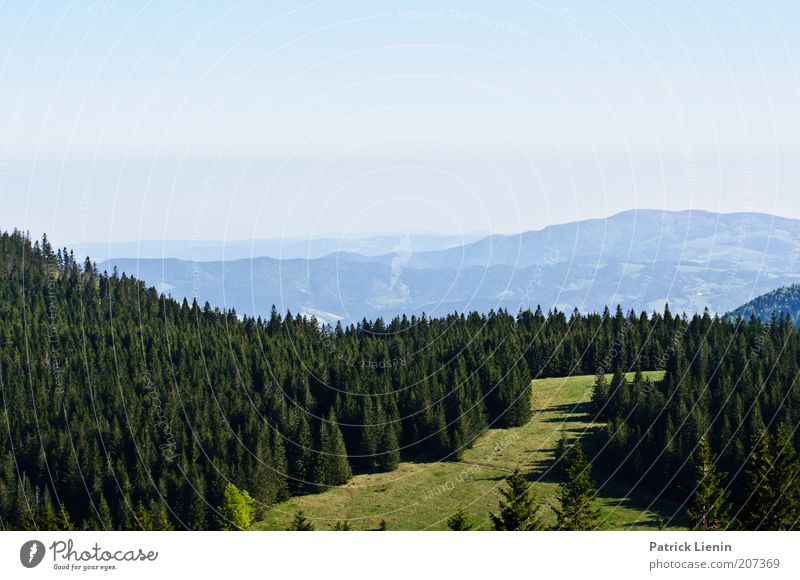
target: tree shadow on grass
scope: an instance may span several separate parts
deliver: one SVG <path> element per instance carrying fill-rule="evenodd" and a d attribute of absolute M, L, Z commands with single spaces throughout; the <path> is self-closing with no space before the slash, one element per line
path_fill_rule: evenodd
<path fill-rule="evenodd" d="M 592 422 L 595 418 L 591 411 L 591 402 L 581 402 L 572 404 L 562 404 L 547 408 L 547 412 L 556 412 L 558 416 L 540 420 L 545 423 L 558 423 L 567 421 L 572 422 Z"/>
<path fill-rule="evenodd" d="M 641 520 L 626 524 L 623 529 L 651 528 L 660 521 L 666 525 L 667 521 L 670 528 L 687 526 L 685 514 L 679 503 L 659 498 L 643 487 L 618 479 L 607 480 L 607 474 L 597 470 L 592 470 L 598 484 L 603 483 L 603 487 L 598 490 L 597 498 L 606 500 L 604 504 L 606 510 L 617 506 L 642 512 Z"/>
<path fill-rule="evenodd" d="M 613 510 L 615 506 L 641 512 L 641 519 L 625 524 L 624 529 L 652 528 L 658 525 L 658 521 L 669 522 L 670 528 L 686 526 L 685 513 L 676 502 L 659 498 L 640 485 L 636 485 L 618 477 L 609 480 L 609 474 L 593 467 L 592 472 L 593 478 L 599 487 L 596 500 L 603 505 L 604 512 Z M 529 481 L 556 484 L 563 482 L 563 470 L 556 458 L 556 451 L 552 449 L 526 450 L 531 454 L 535 453 L 542 457 L 520 467 L 526 472 L 526 477 Z M 598 455 L 602 452 L 605 441 L 603 425 L 584 427 L 577 425 L 560 430 L 571 443 L 579 439 L 588 461 L 596 465 Z M 582 420 L 589 422 L 593 420 L 588 415 L 589 403 L 581 403 L 576 405 L 562 405 L 551 408 L 562 414 L 561 421 L 570 423 Z M 556 423 L 559 419 L 554 418 L 544 421 Z M 583 413 L 586 418 L 582 419 L 577 413 Z"/>

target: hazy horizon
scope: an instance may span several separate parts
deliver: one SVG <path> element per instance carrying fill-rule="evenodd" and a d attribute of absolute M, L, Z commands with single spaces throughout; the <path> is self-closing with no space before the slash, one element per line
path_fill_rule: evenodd
<path fill-rule="evenodd" d="M 589 216 L 579 219 L 547 224 L 537 228 L 517 231 L 498 231 L 476 230 L 460 232 L 421 230 L 398 230 L 353 232 L 347 233 L 334 230 L 313 235 L 303 235 L 279 237 L 234 238 L 169 238 L 113 239 L 63 240 L 54 239 L 48 231 L 39 232 L 29 231 L 33 239 L 40 239 L 42 234 L 47 234 L 49 241 L 57 246 L 65 246 L 71 248 L 89 245 L 178 244 L 243 244 L 263 242 L 286 243 L 344 240 L 352 241 L 408 236 L 415 237 L 456 238 L 460 236 L 466 239 L 472 238 L 476 239 L 492 236 L 513 236 L 531 232 L 538 232 L 550 227 L 566 225 L 578 222 L 597 220 L 603 221 L 625 213 L 636 212 L 651 212 L 682 213 L 691 212 L 708 213 L 721 216 L 742 214 L 761 215 L 784 220 L 800 220 L 800 218 L 763 211 L 735 211 L 723 212 L 697 208 L 687 209 L 663 209 L 644 207 L 624 210 L 607 215 Z M 26 230 L 10 224 L 7 226 L 0 224 L 0 230 L 11 231 L 16 228 L 22 231 Z"/>
<path fill-rule="evenodd" d="M 800 84 L 794 62 L 800 41 L 784 25 L 797 17 L 794 3 L 609 7 L 575 0 L 569 3 L 516 3 L 490 7 L 466 1 L 457 8 L 321 2 L 263 6 L 250 3 L 128 6 L 114 1 L 65 6 L 47 4 L 7 6 L 0 28 L 0 111 L 0 226 L 44 233 L 63 241 L 305 238 L 404 231 L 516 233 L 637 208 L 731 212 L 760 211 L 800 219 L 800 171 L 795 162 L 800 152 Z"/>

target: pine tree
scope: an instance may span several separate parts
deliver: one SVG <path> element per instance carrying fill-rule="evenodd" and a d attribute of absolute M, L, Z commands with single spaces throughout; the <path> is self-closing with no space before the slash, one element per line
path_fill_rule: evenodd
<path fill-rule="evenodd" d="M 565 479 L 559 486 L 558 496 L 559 506 L 554 508 L 557 518 L 556 529 L 573 531 L 590 530 L 596 528 L 599 512 L 591 505 L 597 490 L 591 476 L 591 465 L 585 458 L 580 441 L 577 441 L 568 447 L 564 457 L 564 475 Z"/>
<path fill-rule="evenodd" d="M 301 510 L 296 513 L 294 518 L 290 525 L 286 528 L 288 532 L 289 531 L 313 531 L 316 529 L 313 523 L 306 518 L 303 511 Z"/>
<path fill-rule="evenodd" d="M 137 504 L 134 510 L 134 516 L 137 527 L 144 531 L 150 531 L 154 530 L 149 511 L 145 507 L 141 501 L 137 503 Z"/>
<path fill-rule="evenodd" d="M 769 488 L 774 490 L 775 495 L 769 516 L 774 530 L 794 530 L 800 526 L 800 463 L 792 439 L 792 432 L 786 424 L 782 423 L 778 428 L 774 438 L 773 449 L 774 461 L 770 476 L 771 483 Z"/>
<path fill-rule="evenodd" d="M 49 492 L 46 487 L 42 504 L 41 514 L 38 519 L 39 528 L 43 530 L 57 530 L 58 526 L 57 517 L 53 509 Z"/>
<path fill-rule="evenodd" d="M 73 524 L 69 513 L 66 508 L 65 504 L 62 502 L 59 509 L 58 514 L 58 529 L 61 531 L 72 531 L 75 529 Z"/>
<path fill-rule="evenodd" d="M 309 425 L 305 415 L 305 411 L 296 411 L 290 414 L 290 427 L 289 440 L 286 446 L 286 454 L 290 478 L 289 483 L 290 490 L 297 495 L 307 492 L 309 482 L 314 478 L 311 469 L 313 465 L 313 439 Z"/>
<path fill-rule="evenodd" d="M 449 529 L 453 531 L 466 531 L 471 530 L 473 526 L 469 522 L 468 516 L 465 510 L 460 506 L 455 513 L 448 518 L 447 523 Z"/>
<path fill-rule="evenodd" d="M 744 530 L 754 531 L 774 529 L 771 516 L 776 494 L 774 489 L 772 489 L 773 481 L 771 474 L 773 462 L 771 439 L 766 429 L 761 428 L 753 437 L 752 448 L 745 467 L 745 478 L 743 494 L 744 505 L 739 514 L 739 523 Z"/>
<path fill-rule="evenodd" d="M 108 503 L 104 496 L 101 496 L 98 505 L 98 516 L 100 520 L 101 524 L 105 530 L 110 530 L 114 529 L 111 511 Z"/>
<path fill-rule="evenodd" d="M 174 528 L 170 520 L 166 508 L 162 505 L 154 504 L 152 510 L 153 513 L 152 520 L 153 529 L 157 531 L 172 531 Z M 243 527 L 242 529 L 249 529 L 250 522 L 247 527 Z"/>
<path fill-rule="evenodd" d="M 334 526 L 334 531 L 351 531 L 352 528 L 347 520 L 343 520 L 345 521 L 337 521 Z"/>
<path fill-rule="evenodd" d="M 377 468 L 382 471 L 391 471 L 395 469 L 399 463 L 400 459 L 399 441 L 397 434 L 397 423 L 393 422 L 387 422 L 382 426 L 382 430 L 378 442 L 378 454 L 375 458 Z"/>
<path fill-rule="evenodd" d="M 327 421 L 322 423 L 320 430 L 320 452 L 317 456 L 314 478 L 315 482 L 322 487 L 344 485 L 353 475 L 348 461 L 347 452 L 342 434 L 338 426 L 335 413 L 331 408 Z"/>
<path fill-rule="evenodd" d="M 363 397 L 362 406 L 362 427 L 358 450 L 359 458 L 359 465 L 369 468 L 374 468 L 376 465 L 376 456 L 380 434 L 380 429 L 384 426 L 378 424 L 378 415 L 376 411 L 377 403 L 369 396 Z"/>
<path fill-rule="evenodd" d="M 728 514 L 730 510 L 729 493 L 721 486 L 725 475 L 716 468 L 716 458 L 711 450 L 708 438 L 704 436 L 700 439 L 695 464 L 695 485 L 687 512 L 690 529 L 701 531 L 719 531 L 728 529 L 730 522 Z"/>
<path fill-rule="evenodd" d="M 530 489 L 530 484 L 518 467 L 506 480 L 505 487 L 499 490 L 502 498 L 499 503 L 500 511 L 498 515 L 490 514 L 494 530 L 501 531 L 519 531 L 542 530 L 543 526 L 539 513 L 541 507 Z"/>
<path fill-rule="evenodd" d="M 606 418 L 608 414 L 607 412 L 606 405 L 609 395 L 609 386 L 604 374 L 600 373 L 597 377 L 592 394 L 591 401 L 592 411 L 598 419 Z"/>

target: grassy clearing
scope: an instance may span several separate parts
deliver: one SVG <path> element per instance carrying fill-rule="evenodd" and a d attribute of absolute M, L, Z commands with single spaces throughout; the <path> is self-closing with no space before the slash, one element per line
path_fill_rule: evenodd
<path fill-rule="evenodd" d="M 297 511 L 302 509 L 319 530 L 332 529 L 336 522 L 347 520 L 354 530 L 377 529 L 381 520 L 385 520 L 389 530 L 447 530 L 446 520 L 460 505 L 465 508 L 478 528 L 489 529 L 488 513 L 497 510 L 498 496 L 497 489 L 511 470 L 518 464 L 533 483 L 534 490 L 545 504 L 554 504 L 557 482 L 551 473 L 554 450 L 563 430 L 574 436 L 582 436 L 590 457 L 597 429 L 603 425 L 591 422 L 587 408 L 594 376 L 576 376 L 565 378 L 540 379 L 534 382 L 533 419 L 524 426 L 508 429 L 492 429 L 481 437 L 473 448 L 465 452 L 461 461 L 424 463 L 402 462 L 397 470 L 387 473 L 357 475 L 347 485 L 318 494 L 294 498 L 274 506 L 267 512 L 265 519 L 253 526 L 258 530 L 284 530 Z M 600 489 L 597 504 L 601 511 L 601 529 L 656 529 L 660 518 L 670 520 L 676 510 L 676 505 L 659 501 L 651 506 L 652 500 L 648 495 L 620 482 L 608 479 L 601 473 L 595 473 L 595 479 Z M 647 373 L 653 378 L 660 378 L 660 373 Z"/>

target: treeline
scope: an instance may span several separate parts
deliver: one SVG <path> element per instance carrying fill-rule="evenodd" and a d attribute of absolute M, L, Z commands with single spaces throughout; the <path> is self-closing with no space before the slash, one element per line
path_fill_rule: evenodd
<path fill-rule="evenodd" d="M 610 383 L 598 376 L 593 395 L 593 413 L 607 424 L 602 450 L 594 461 L 608 473 L 648 487 L 653 491 L 681 501 L 696 502 L 714 476 L 719 478 L 720 500 L 713 510 L 726 514 L 720 521 L 727 521 L 726 527 L 750 529 L 796 529 L 800 524 L 800 465 L 797 461 L 797 450 L 800 446 L 800 387 L 797 380 L 800 361 L 800 333 L 789 316 L 778 316 L 770 322 L 717 319 L 705 314 L 673 322 L 675 337 L 663 359 L 665 374 L 663 380 L 654 383 L 638 374 L 629 382 L 623 372 L 640 366 L 618 367 Z M 792 515 L 775 518 L 761 508 L 770 504 L 776 513 L 788 501 Z M 705 466 L 705 474 L 714 468 L 713 477 L 698 477 L 698 466 Z"/>
<path fill-rule="evenodd" d="M 0 526 L 5 529 L 71 527 L 93 529 L 207 529 L 236 527 L 289 495 L 311 493 L 346 482 L 354 471 L 391 470 L 403 458 L 454 459 L 488 428 L 521 425 L 530 418 L 531 378 L 607 372 L 616 368 L 655 368 L 678 357 L 671 355 L 675 340 L 691 324 L 670 314 L 605 313 L 585 315 L 523 310 L 515 316 L 506 311 L 368 321 L 345 327 L 320 326 L 316 320 L 289 313 L 260 319 L 166 297 L 126 274 L 102 273 L 88 260 L 78 263 L 71 252 L 17 232 L 0 234 L 0 411 L 4 420 L 0 444 Z M 252 517 L 231 517 L 252 505 Z"/>

